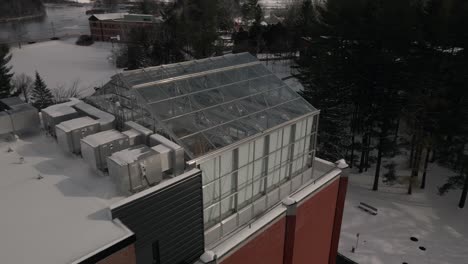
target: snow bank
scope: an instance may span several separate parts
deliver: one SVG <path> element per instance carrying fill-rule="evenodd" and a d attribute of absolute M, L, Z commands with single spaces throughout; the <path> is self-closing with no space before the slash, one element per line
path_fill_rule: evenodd
<path fill-rule="evenodd" d="M 100 86 L 109 81 L 110 77 L 118 72 L 116 68 L 110 60 L 112 57 L 112 47 L 111 43 L 106 43 L 98 42 L 90 46 L 79 46 L 74 44 L 77 39 L 73 38 L 62 41 L 51 41 L 28 45 L 24 45 L 21 49 L 15 48 L 12 49 L 12 59 L 10 63 L 15 74 L 25 74 L 34 77 L 35 71 L 37 70 L 50 89 L 62 86 L 66 88 L 70 88 L 73 82 L 78 80 L 80 89 L 84 95 L 90 95 L 96 86 Z"/>

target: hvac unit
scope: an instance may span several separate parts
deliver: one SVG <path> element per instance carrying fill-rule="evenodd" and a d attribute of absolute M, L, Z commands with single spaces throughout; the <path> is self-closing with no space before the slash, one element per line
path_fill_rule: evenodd
<path fill-rule="evenodd" d="M 144 140 L 142 144 L 143 144 L 149 145 L 149 138 L 153 133 L 154 135 L 153 131 L 137 123 L 132 121 L 127 121 L 129 122 L 125 122 L 124 128 L 125 130 L 130 129 L 136 130 L 137 131 L 142 134 Z"/>
<path fill-rule="evenodd" d="M 161 159 L 159 154 L 152 149 L 144 145 L 139 145 L 115 153 L 111 156 L 107 158 L 107 162 L 110 176 L 122 192 L 127 193 L 134 193 L 155 185 L 162 181 Z"/>
<path fill-rule="evenodd" d="M 81 149 L 80 140 L 85 137 L 89 135 L 94 134 L 100 131 L 100 127 L 99 122 L 89 117 L 82 117 L 63 122 L 57 125 L 56 126 L 56 133 L 58 144 L 65 150 L 72 153 L 79 154 L 81 153 Z"/>
<path fill-rule="evenodd" d="M 160 156 L 161 162 L 161 168 L 163 172 L 165 172 L 171 169 L 172 169 L 172 150 L 167 147 L 161 144 L 150 148 L 157 152 Z"/>
<path fill-rule="evenodd" d="M 11 98 L 0 99 L 0 134 L 24 132 L 39 129 L 40 123 L 38 112 L 36 108 L 22 101 L 17 97 L 9 97 Z"/>
<path fill-rule="evenodd" d="M 91 117 L 95 119 L 99 122 L 101 131 L 109 130 L 114 128 L 114 124 L 115 118 L 113 115 L 103 111 L 95 107 L 85 103 L 82 102 L 75 105 L 74 104 L 74 108 L 82 115 L 85 115 Z"/>
<path fill-rule="evenodd" d="M 171 167 L 173 170 L 174 177 L 184 172 L 185 166 L 185 160 L 184 155 L 185 153 L 183 148 L 170 140 L 158 134 L 154 134 L 150 136 L 150 146 L 154 146 L 157 145 L 162 144 L 170 149 L 171 149 Z"/>
<path fill-rule="evenodd" d="M 131 129 L 123 132 L 121 133 L 125 135 L 128 137 L 130 146 L 134 146 L 142 144 L 146 144 L 145 143 L 144 135 L 137 131 L 138 130 Z"/>
<path fill-rule="evenodd" d="M 131 145 L 130 144 L 128 136 L 116 130 L 109 130 L 98 133 L 90 135 L 86 137 L 81 140 L 81 148 L 83 159 L 96 170 L 103 170 L 107 169 L 107 165 L 106 158 L 114 153 L 127 148 Z"/>
<path fill-rule="evenodd" d="M 79 99 L 71 98 L 69 102 L 64 103 L 50 106 L 46 108 L 41 110 L 42 116 L 42 120 L 44 129 L 50 134 L 55 137 L 55 126 L 65 121 L 77 118 L 79 117 L 79 113 L 71 106 L 73 106 L 81 102 Z"/>

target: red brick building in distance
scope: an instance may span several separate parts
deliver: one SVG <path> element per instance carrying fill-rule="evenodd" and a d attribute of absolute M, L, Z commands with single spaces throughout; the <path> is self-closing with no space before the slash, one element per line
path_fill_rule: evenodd
<path fill-rule="evenodd" d="M 128 40 L 128 35 L 132 30 L 141 29 L 149 29 L 162 22 L 161 18 L 150 15 L 121 13 L 111 13 L 107 14 L 95 14 L 89 17 L 90 32 L 94 41 L 111 41 L 124 42 Z"/>

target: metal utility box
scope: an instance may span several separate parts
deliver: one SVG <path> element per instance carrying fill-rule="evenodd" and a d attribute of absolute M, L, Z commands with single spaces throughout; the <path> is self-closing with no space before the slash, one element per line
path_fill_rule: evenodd
<path fill-rule="evenodd" d="M 24 103 L 24 104 L 13 106 L 11 110 L 8 111 L 11 117 L 13 129 L 17 132 L 20 132 L 30 130 L 36 130 L 40 128 L 40 121 L 37 109 L 29 104 Z"/>
<path fill-rule="evenodd" d="M 2 111 L 1 113 L 0 111 L 0 135 L 5 134 L 11 133 L 13 130 L 12 124 L 10 116 L 6 111 Z"/>
<path fill-rule="evenodd" d="M 157 145 L 162 144 L 170 149 L 171 149 L 171 167 L 173 170 L 174 177 L 184 172 L 185 166 L 185 152 L 183 148 L 170 140 L 158 134 L 154 134 L 150 136 L 150 146 L 154 146 Z"/>
<path fill-rule="evenodd" d="M 64 103 L 51 106 L 41 110 L 43 126 L 46 131 L 53 136 L 55 136 L 55 126 L 60 123 L 69 120 L 74 119 L 79 117 L 79 114 L 72 106 L 82 101 L 74 99 L 69 102 Z"/>
<path fill-rule="evenodd" d="M 127 148 L 130 147 L 129 138 L 124 134 L 116 130 L 110 130 L 90 135 L 86 137 L 81 140 L 81 150 L 83 158 L 87 163 L 97 170 L 103 170 L 107 169 L 107 165 L 106 158 L 114 153 Z"/>
<path fill-rule="evenodd" d="M 77 111 L 83 115 L 89 116 L 92 117 L 98 121 L 100 125 L 100 127 L 102 131 L 109 130 L 114 128 L 114 124 L 115 118 L 113 115 L 103 111 L 97 108 L 86 103 L 81 102 L 75 105 L 74 106 L 74 107 Z"/>
<path fill-rule="evenodd" d="M 161 159 L 161 167 L 163 172 L 165 172 L 171 169 L 172 169 L 172 154 L 171 156 L 172 150 L 167 147 L 161 144 L 151 148 L 159 154 Z"/>
<path fill-rule="evenodd" d="M 72 153 L 79 154 L 81 153 L 81 147 L 80 140 L 85 137 L 89 135 L 94 134 L 100 131 L 100 127 L 99 122 L 89 117 L 82 117 L 63 122 L 57 125 L 56 126 L 56 133 L 58 144 L 65 150 Z"/>
<path fill-rule="evenodd" d="M 110 176 L 121 191 L 128 194 L 137 192 L 157 184 L 162 181 L 161 159 L 159 153 L 144 145 L 139 145 L 115 153 L 111 156 L 107 158 L 107 162 Z"/>
<path fill-rule="evenodd" d="M 154 134 L 153 131 L 133 121 L 127 121 L 129 122 L 125 122 L 124 130 L 131 129 L 135 130 L 137 131 L 143 135 L 144 142 L 141 144 L 145 144 L 149 145 L 149 139 L 150 135 Z"/>
<path fill-rule="evenodd" d="M 144 135 L 137 131 L 133 129 L 128 130 L 123 132 L 122 133 L 128 137 L 130 146 L 134 146 L 142 144 L 146 144 L 144 139 Z"/>
<path fill-rule="evenodd" d="M 40 125 L 40 121 L 37 109 L 31 105 L 24 102 L 17 97 L 9 97 L 11 98 L 0 99 L 0 134 L 13 133 L 17 133 L 30 131 L 38 129 Z"/>

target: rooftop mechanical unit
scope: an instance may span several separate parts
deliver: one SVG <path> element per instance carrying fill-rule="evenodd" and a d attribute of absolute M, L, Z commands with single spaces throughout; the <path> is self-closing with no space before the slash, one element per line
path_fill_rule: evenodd
<path fill-rule="evenodd" d="M 129 145 L 132 146 L 143 144 L 146 144 L 145 138 L 143 134 L 142 134 L 138 131 L 133 129 L 129 129 L 131 130 L 124 131 L 121 133 L 127 136 L 129 140 Z"/>
<path fill-rule="evenodd" d="M 173 170 L 173 175 L 176 176 L 184 172 L 185 167 L 184 150 L 183 148 L 170 140 L 158 134 L 154 134 L 150 136 L 150 146 L 153 146 L 157 145 L 162 144 L 171 150 L 170 157 L 171 166 L 170 166 Z"/>
<path fill-rule="evenodd" d="M 162 181 L 161 157 L 159 153 L 152 149 L 144 145 L 139 145 L 115 153 L 111 156 L 107 158 L 107 162 L 109 170 L 109 174 L 120 190 L 125 193 L 134 193 L 155 185 Z"/>
<path fill-rule="evenodd" d="M 0 135 L 2 134 L 24 132 L 31 130 L 36 130 L 40 126 L 40 122 L 37 109 L 29 104 L 26 103 L 17 97 L 9 97 L 11 98 L 0 99 Z"/>
<path fill-rule="evenodd" d="M 103 171 L 107 169 L 107 165 L 106 158 L 114 153 L 122 150 L 127 148 L 131 146 L 130 141 L 128 136 L 116 130 L 109 130 L 90 135 L 86 137 L 81 140 L 81 148 L 83 159 L 96 170 L 101 170 Z"/>
<path fill-rule="evenodd" d="M 101 131 L 109 130 L 114 128 L 114 124 L 115 118 L 113 115 L 103 111 L 97 108 L 86 103 L 81 102 L 73 106 L 81 115 L 84 115 L 89 116 L 95 119 L 99 122 Z"/>
<path fill-rule="evenodd" d="M 79 117 L 79 113 L 71 106 L 73 106 L 81 102 L 79 99 L 71 98 L 69 102 L 62 103 L 62 104 L 53 105 L 41 110 L 42 116 L 42 120 L 44 129 L 50 134 L 55 137 L 55 126 L 65 121 L 77 118 Z"/>
<path fill-rule="evenodd" d="M 58 144 L 65 150 L 72 153 L 79 154 L 81 153 L 81 149 L 80 140 L 85 137 L 96 133 L 100 131 L 100 125 L 98 121 L 93 119 L 89 117 L 82 117 L 63 122 L 57 125 L 56 126 L 56 133 Z"/>
<path fill-rule="evenodd" d="M 132 121 L 127 121 L 129 122 L 125 122 L 124 129 L 132 129 L 137 131 L 142 134 L 143 139 L 143 143 L 141 144 L 145 144 L 149 145 L 149 138 L 153 133 L 154 135 L 153 131 L 137 123 Z"/>
<path fill-rule="evenodd" d="M 153 150 L 157 152 L 160 156 L 161 160 L 161 168 L 163 172 L 166 172 L 172 169 L 172 150 L 169 148 L 161 144 L 153 147 L 152 148 Z"/>

